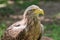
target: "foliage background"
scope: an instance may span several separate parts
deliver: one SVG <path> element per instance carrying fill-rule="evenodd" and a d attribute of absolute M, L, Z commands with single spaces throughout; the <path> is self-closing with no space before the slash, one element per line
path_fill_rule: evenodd
<path fill-rule="evenodd" d="M 46 36 L 53 38 L 55 40 L 60 40 L 60 5 L 59 7 L 60 3 L 59 4 L 60 0 L 0 0 L 0 37 L 1 37 L 7 27 L 13 23 L 20 20 L 20 18 L 24 11 L 29 5 L 33 5 L 34 4 L 40 6 L 45 12 L 45 19 L 43 19 L 42 24 L 44 24 L 45 31 L 43 35 Z M 3 6 L 2 7 L 2 5 L 3 5 Z M 16 21 L 16 19 L 17 19 L 17 20 Z"/>

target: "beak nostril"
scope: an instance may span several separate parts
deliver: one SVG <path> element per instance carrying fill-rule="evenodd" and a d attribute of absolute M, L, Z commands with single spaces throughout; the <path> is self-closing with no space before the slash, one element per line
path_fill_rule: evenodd
<path fill-rule="evenodd" d="M 44 16 L 41 14 L 39 14 L 39 16 Z"/>

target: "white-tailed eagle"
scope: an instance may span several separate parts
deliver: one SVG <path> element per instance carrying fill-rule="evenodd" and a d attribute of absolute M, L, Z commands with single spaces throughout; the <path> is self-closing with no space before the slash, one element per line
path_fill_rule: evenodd
<path fill-rule="evenodd" d="M 8 27 L 1 39 L 2 40 L 40 40 L 42 35 L 43 30 L 43 26 L 40 21 L 39 16 L 40 15 L 44 15 L 44 11 L 37 6 L 36 5 L 32 5 L 28 7 L 25 11 L 23 15 L 23 19 L 15 23 Z"/>

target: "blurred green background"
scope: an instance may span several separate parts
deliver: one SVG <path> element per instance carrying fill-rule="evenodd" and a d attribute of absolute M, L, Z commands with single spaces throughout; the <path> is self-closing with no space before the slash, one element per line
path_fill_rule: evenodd
<path fill-rule="evenodd" d="M 0 0 L 0 37 L 1 37 L 7 27 L 11 25 L 13 23 L 20 20 L 21 16 L 26 8 L 29 6 L 34 4 L 37 5 L 45 11 L 45 13 L 44 17 L 46 17 L 42 20 L 42 24 L 44 24 L 44 26 L 45 30 L 43 31 L 45 31 L 43 35 L 46 36 L 53 38 L 55 40 L 60 40 L 60 0 Z"/>

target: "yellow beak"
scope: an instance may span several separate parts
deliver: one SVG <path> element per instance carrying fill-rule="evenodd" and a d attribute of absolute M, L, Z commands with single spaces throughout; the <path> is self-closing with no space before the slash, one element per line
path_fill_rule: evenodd
<path fill-rule="evenodd" d="M 37 9 L 33 12 L 37 15 L 41 14 L 44 15 L 44 11 L 41 9 Z"/>

